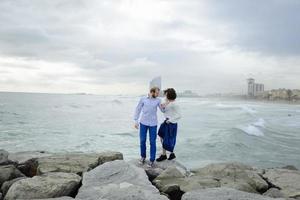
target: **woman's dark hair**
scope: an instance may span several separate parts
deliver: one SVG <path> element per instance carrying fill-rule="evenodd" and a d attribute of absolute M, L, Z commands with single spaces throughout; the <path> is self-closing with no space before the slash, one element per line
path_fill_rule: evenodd
<path fill-rule="evenodd" d="M 171 100 L 175 100 L 177 97 L 177 96 L 176 92 L 174 88 L 169 88 L 165 90 L 164 91 L 164 95 L 166 95 L 167 99 Z"/>

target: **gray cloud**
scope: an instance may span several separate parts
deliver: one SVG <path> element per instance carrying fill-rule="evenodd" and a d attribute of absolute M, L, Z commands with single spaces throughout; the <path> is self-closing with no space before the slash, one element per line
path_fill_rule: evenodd
<path fill-rule="evenodd" d="M 297 0 L 277 0 L 255 1 L 223 0 L 204 1 L 156 0 L 152 1 L 126 0 L 46 0 L 42 1 L 2 0 L 0 4 L 0 71 L 6 73 L 1 73 L 0 86 L 1 90 L 55 91 L 76 92 L 77 90 L 89 92 L 100 91 L 122 91 L 122 88 L 132 88 L 132 92 L 139 93 L 146 89 L 148 80 L 153 76 L 162 75 L 166 86 L 173 86 L 181 90 L 186 89 L 194 89 L 201 93 L 218 92 L 243 92 L 245 79 L 251 75 L 266 83 L 268 87 L 300 87 L 300 83 L 296 81 L 299 75 L 299 59 L 300 47 L 299 40 L 300 28 L 297 24 L 300 20 L 299 8 L 300 4 Z M 23 85 L 19 89 L 16 85 Z"/>

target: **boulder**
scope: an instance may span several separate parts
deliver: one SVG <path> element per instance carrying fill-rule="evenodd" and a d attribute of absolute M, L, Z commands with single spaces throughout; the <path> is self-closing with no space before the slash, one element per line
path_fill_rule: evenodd
<path fill-rule="evenodd" d="M 4 182 L 1 188 L 1 191 L 3 194 L 4 197 L 5 195 L 11 186 L 13 184 L 18 181 L 27 178 L 25 177 L 21 177 L 17 178 Z"/>
<path fill-rule="evenodd" d="M 52 198 L 42 199 L 33 199 L 36 200 L 74 200 L 74 198 L 68 197 L 67 196 L 65 197 Z"/>
<path fill-rule="evenodd" d="M 36 161 L 38 158 L 50 156 L 52 155 L 51 153 L 43 151 L 25 151 L 27 152 L 10 153 L 8 158 L 14 162 L 18 164 L 17 167 L 22 173 L 29 177 L 32 177 L 36 175 Z"/>
<path fill-rule="evenodd" d="M 262 193 L 268 190 L 268 183 L 258 174 L 256 169 L 246 165 L 238 163 L 219 163 L 217 164 L 211 164 L 203 168 L 198 169 L 194 171 L 196 176 L 199 176 L 199 178 L 209 178 L 220 181 L 221 187 L 228 187 L 236 189 L 247 192 L 258 193 Z"/>
<path fill-rule="evenodd" d="M 3 196 L 1 192 L 0 194 L 0 200 L 4 199 L 3 198 Z"/>
<path fill-rule="evenodd" d="M 60 172 L 75 173 L 80 175 L 84 172 L 88 171 L 106 162 L 116 160 L 123 160 L 123 155 L 118 152 L 104 152 L 102 153 L 78 153 L 58 154 L 50 156 L 38 158 L 36 161 L 37 173 L 38 175 L 50 172 Z"/>
<path fill-rule="evenodd" d="M 99 166 L 92 170 L 83 174 L 83 178 L 82 185 L 75 199 L 82 200 L 96 200 L 100 199 L 111 200 L 168 200 L 168 198 L 164 196 L 160 195 L 159 191 L 152 185 L 143 169 L 139 168 L 132 164 L 121 160 L 109 162 Z"/>
<path fill-rule="evenodd" d="M 9 163 L 8 154 L 9 156 L 8 152 L 2 149 L 0 149 L 0 165 L 8 164 Z"/>
<path fill-rule="evenodd" d="M 75 194 L 79 187 L 81 181 L 81 177 L 76 174 L 72 173 L 67 173 L 57 172 L 55 173 L 48 173 L 41 176 L 36 176 L 32 178 L 28 178 L 20 180 L 14 183 L 9 189 L 5 197 L 5 200 L 26 199 L 41 199 L 75 195 Z"/>
<path fill-rule="evenodd" d="M 270 188 L 270 189 L 262 195 L 274 198 L 283 198 L 284 196 L 284 194 L 277 188 Z"/>
<path fill-rule="evenodd" d="M 154 180 L 157 176 L 158 176 L 166 169 L 170 167 L 175 167 L 183 174 L 188 175 L 189 173 L 189 172 L 185 166 L 178 162 L 174 160 L 166 160 L 162 162 L 155 162 L 155 163 L 154 167 L 151 168 L 147 167 L 148 162 L 143 165 L 139 164 L 139 161 L 137 160 L 131 160 L 130 162 L 138 167 L 143 168 L 146 172 L 148 176 L 150 181 Z"/>
<path fill-rule="evenodd" d="M 3 165 L 5 166 L 0 166 L 0 188 L 4 182 L 7 181 L 20 177 L 24 177 L 24 173 L 23 175 L 14 165 Z"/>
<path fill-rule="evenodd" d="M 300 171 L 296 170 L 282 169 L 268 169 L 263 176 L 272 184 L 281 189 L 280 191 L 282 192 L 285 197 L 293 198 L 300 197 Z"/>
<path fill-rule="evenodd" d="M 182 200 L 275 200 L 272 198 L 256 194 L 250 193 L 245 192 L 229 188 L 213 188 L 197 190 L 192 191 L 188 192 L 183 195 Z M 275 199 L 278 200 L 285 200 L 283 199 Z"/>
<path fill-rule="evenodd" d="M 221 163 L 217 164 L 212 164 L 202 168 L 193 171 L 193 173 L 187 176 L 183 173 L 180 174 L 179 171 L 174 169 L 175 168 L 170 168 L 162 172 L 158 177 L 153 180 L 154 185 L 158 188 L 161 192 L 166 193 L 170 196 L 176 194 L 176 195 L 194 190 L 209 188 L 223 187 L 227 187 L 232 188 L 243 191 L 255 193 L 263 192 L 267 191 L 268 187 L 268 183 L 258 174 L 256 170 L 249 166 L 241 164 L 235 163 Z M 168 171 L 171 170 L 172 172 Z"/>
<path fill-rule="evenodd" d="M 16 163 L 21 164 L 25 164 L 27 161 L 32 160 L 43 157 L 51 156 L 52 154 L 48 152 L 42 151 L 26 151 L 24 152 L 10 153 L 8 157 L 9 159 L 10 160 Z"/>

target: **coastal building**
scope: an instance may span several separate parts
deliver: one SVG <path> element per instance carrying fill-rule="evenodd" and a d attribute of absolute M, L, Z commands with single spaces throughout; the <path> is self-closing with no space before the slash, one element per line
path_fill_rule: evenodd
<path fill-rule="evenodd" d="M 158 87 L 161 91 L 161 87 L 162 83 L 161 85 L 162 80 L 160 76 L 159 76 L 157 77 L 156 77 L 151 80 L 149 85 L 150 89 L 154 87 Z"/>
<path fill-rule="evenodd" d="M 177 94 L 179 95 L 177 96 L 182 97 L 199 97 L 199 95 L 198 94 L 193 92 L 194 91 L 188 90 L 186 90 Z"/>
<path fill-rule="evenodd" d="M 248 96 L 251 97 L 255 97 L 260 94 L 264 92 L 264 84 L 255 83 L 255 79 L 251 78 L 249 78 L 248 80 L 247 78 L 248 84 Z"/>
<path fill-rule="evenodd" d="M 258 98 L 270 100 L 280 100 L 295 101 L 299 101 L 300 99 L 300 90 L 294 89 L 295 90 L 280 88 L 282 89 L 274 89 L 270 91 L 266 91 L 258 95 Z"/>

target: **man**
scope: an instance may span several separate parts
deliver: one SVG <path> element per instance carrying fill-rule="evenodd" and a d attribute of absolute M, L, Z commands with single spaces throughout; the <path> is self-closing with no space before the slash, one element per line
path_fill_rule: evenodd
<path fill-rule="evenodd" d="M 154 87 L 150 89 L 150 93 L 146 97 L 142 97 L 139 102 L 136 108 L 134 117 L 135 123 L 135 127 L 136 129 L 140 129 L 140 147 L 141 161 L 140 159 L 141 164 L 145 164 L 146 154 L 146 145 L 147 133 L 149 129 L 150 147 L 150 167 L 152 167 L 155 160 L 156 152 L 157 125 L 158 121 L 157 120 L 157 108 L 159 108 L 163 113 L 163 109 L 161 104 L 161 100 L 158 98 L 160 89 L 156 87 Z"/>

